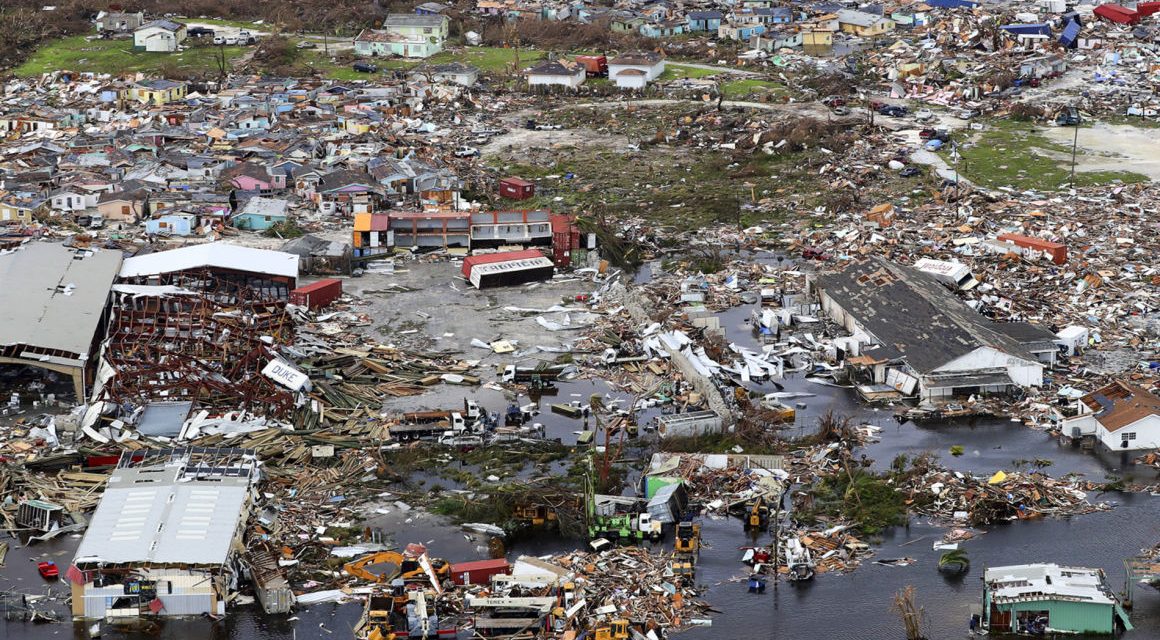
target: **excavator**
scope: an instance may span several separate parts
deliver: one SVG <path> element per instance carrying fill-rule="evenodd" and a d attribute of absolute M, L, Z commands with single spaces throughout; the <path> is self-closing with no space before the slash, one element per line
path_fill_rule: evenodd
<path fill-rule="evenodd" d="M 451 564 L 442 559 L 428 559 L 425 550 L 411 549 L 410 546 L 402 553 L 395 551 L 381 551 L 362 557 L 343 566 L 343 572 L 369 582 L 378 584 L 389 583 L 396 579 L 400 579 L 407 583 L 429 581 L 438 592 L 442 591 L 442 585 L 451 579 Z"/>
<path fill-rule="evenodd" d="M 746 505 L 747 509 L 745 525 L 745 530 L 764 530 L 768 528 L 770 511 L 769 507 L 762 496 L 758 496 Z"/>

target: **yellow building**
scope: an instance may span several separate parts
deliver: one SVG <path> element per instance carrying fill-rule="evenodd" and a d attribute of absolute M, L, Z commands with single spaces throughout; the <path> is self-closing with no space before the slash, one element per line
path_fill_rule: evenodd
<path fill-rule="evenodd" d="M 879 15 L 850 10 L 843 10 L 838 12 L 838 19 L 841 31 L 861 37 L 873 37 L 885 34 L 893 31 L 895 27 L 894 21 Z"/>
<path fill-rule="evenodd" d="M 164 79 L 155 79 L 134 83 L 130 90 L 131 99 L 148 104 L 161 105 L 180 100 L 186 97 L 188 88 L 186 83 Z"/>

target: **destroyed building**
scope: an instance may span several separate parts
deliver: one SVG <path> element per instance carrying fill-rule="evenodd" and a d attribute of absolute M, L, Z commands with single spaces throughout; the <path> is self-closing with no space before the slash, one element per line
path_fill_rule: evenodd
<path fill-rule="evenodd" d="M 122 454 L 67 574 L 72 590 L 73 616 L 80 618 L 134 618 L 142 616 L 224 615 L 227 595 L 236 587 L 238 557 L 258 475 L 256 454 L 253 450 L 184 448 Z"/>
<path fill-rule="evenodd" d="M 916 396 L 926 401 L 991 393 L 1008 393 L 1017 388 L 1042 386 L 1044 368 L 1055 362 L 1054 334 L 1026 323 L 995 323 L 966 305 L 929 274 L 875 257 L 841 263 L 834 270 L 818 274 L 812 283 L 825 314 L 852 334 L 846 362 L 865 374 L 874 385 L 883 385 L 903 397 Z"/>
<path fill-rule="evenodd" d="M 122 263 L 121 251 L 71 248 L 59 244 L 28 243 L 17 250 L 0 256 L 0 280 L 4 285 L 0 290 L 0 366 L 27 366 L 60 373 L 71 378 L 76 399 L 82 400 L 93 381 L 96 348 L 104 331 L 111 285 Z"/>
<path fill-rule="evenodd" d="M 263 415 L 284 416 L 293 409 L 293 397 L 261 373 L 267 365 L 279 359 L 275 347 L 292 342 L 295 326 L 284 305 L 297 281 L 298 256 L 216 242 L 130 258 L 121 266 L 120 283 L 114 286 L 115 299 L 103 356 L 101 396 L 120 405 L 142 405 L 154 401 L 196 401 L 200 407 L 225 411 L 241 409 Z"/>

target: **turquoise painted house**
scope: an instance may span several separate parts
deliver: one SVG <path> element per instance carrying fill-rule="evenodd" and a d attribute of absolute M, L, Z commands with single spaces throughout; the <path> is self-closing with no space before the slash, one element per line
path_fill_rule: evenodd
<path fill-rule="evenodd" d="M 1127 615 L 1106 583 L 1103 570 L 1077 567 L 1065 567 L 1054 564 L 1031 564 L 990 568 L 985 571 L 984 582 L 982 626 L 993 633 L 1015 633 L 1041 635 L 1053 633 L 1110 634 L 1133 629 Z"/>
<path fill-rule="evenodd" d="M 716 33 L 722 22 L 723 16 L 722 12 L 718 11 L 691 11 L 687 14 L 688 24 L 688 28 L 690 32 L 709 32 Z"/>
<path fill-rule="evenodd" d="M 239 229 L 257 231 L 263 231 L 269 229 L 277 224 L 286 222 L 288 218 L 288 201 L 279 199 L 262 197 L 258 196 L 247 201 L 239 213 L 235 214 L 231 219 L 231 225 Z"/>

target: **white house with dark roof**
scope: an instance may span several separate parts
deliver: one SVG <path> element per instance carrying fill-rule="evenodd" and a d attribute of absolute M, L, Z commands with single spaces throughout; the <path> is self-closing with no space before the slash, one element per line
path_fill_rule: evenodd
<path fill-rule="evenodd" d="M 1078 412 L 1076 416 L 1065 418 L 1062 424 L 1062 435 L 1074 439 L 1093 437 L 1111 450 L 1135 450 L 1160 449 L 1160 396 L 1146 388 L 1120 381 L 1116 381 L 1082 397 L 1077 404 Z"/>
<path fill-rule="evenodd" d="M 187 38 L 187 29 L 185 24 L 169 20 L 157 20 L 144 24 L 133 32 L 135 50 L 150 52 L 175 52 L 180 44 Z"/>
<path fill-rule="evenodd" d="M 569 60 L 546 60 L 528 69 L 525 73 L 530 87 L 540 87 L 561 86 L 575 89 L 584 83 L 587 73 L 586 68 L 581 63 Z"/>

